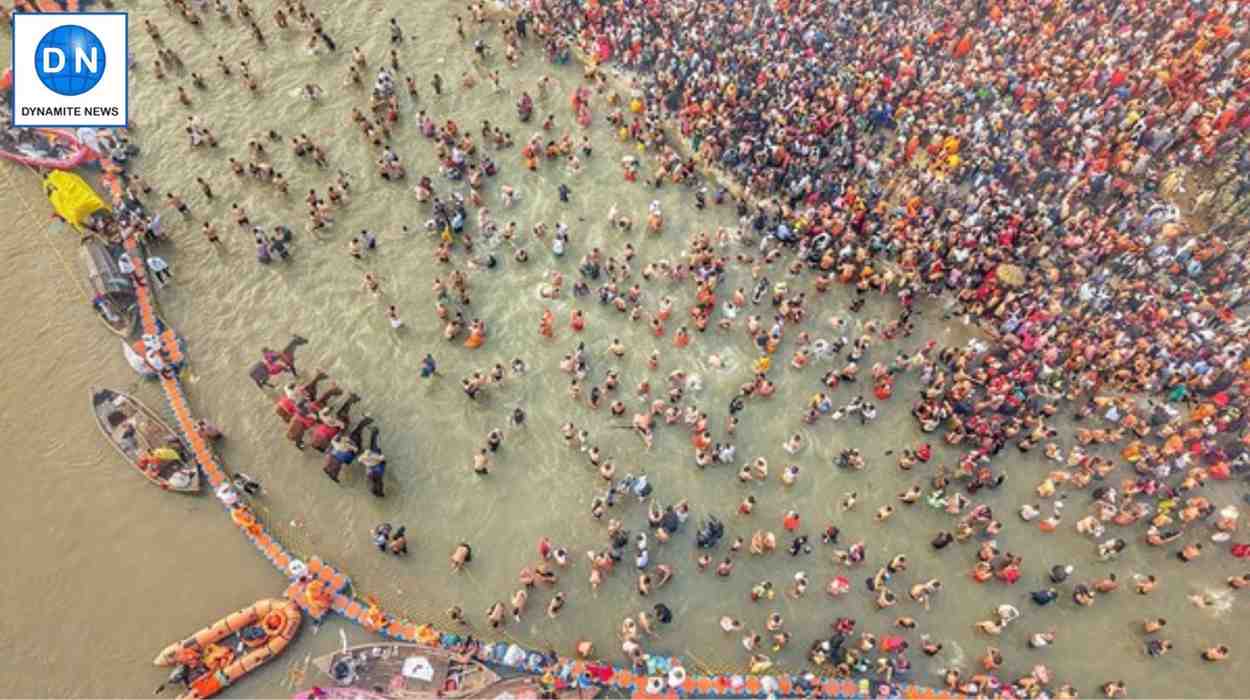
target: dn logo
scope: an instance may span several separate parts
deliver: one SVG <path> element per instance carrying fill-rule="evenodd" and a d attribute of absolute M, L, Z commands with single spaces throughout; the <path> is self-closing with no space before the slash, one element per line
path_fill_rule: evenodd
<path fill-rule="evenodd" d="M 99 82 L 104 73 L 106 60 L 104 48 L 97 36 L 84 27 L 76 25 L 63 25 L 50 31 L 42 37 L 37 46 L 35 60 L 37 74 L 41 82 L 50 90 L 64 96 L 76 96 L 88 92 Z"/>

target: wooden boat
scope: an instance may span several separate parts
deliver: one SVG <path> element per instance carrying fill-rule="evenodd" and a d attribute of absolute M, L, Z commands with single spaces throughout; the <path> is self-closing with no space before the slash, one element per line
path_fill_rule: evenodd
<path fill-rule="evenodd" d="M 480 697 L 483 690 L 500 680 L 498 674 L 472 658 L 442 649 L 422 645 L 403 643 L 377 643 L 351 647 L 313 660 L 313 665 L 327 675 L 339 689 L 352 688 L 373 695 L 381 695 L 391 700 L 403 700 L 436 696 L 447 698 Z"/>
<path fill-rule="evenodd" d="M 324 688 L 316 685 L 309 689 L 292 695 L 293 700 L 388 700 L 387 696 L 358 688 L 350 687 L 339 687 L 335 686 Z"/>
<path fill-rule="evenodd" d="M 541 686 L 535 677 L 524 676 L 499 681 L 474 694 L 474 698 L 492 698 L 498 700 L 528 700 L 542 697 Z M 357 687 L 339 687 L 316 687 L 300 692 L 293 696 L 293 700 L 389 700 L 390 696 Z M 554 697 L 565 700 L 589 700 L 596 697 L 601 689 L 595 686 L 584 688 L 567 688 L 557 691 Z"/>
<path fill-rule="evenodd" d="M 124 338 L 133 334 L 138 326 L 139 311 L 134 288 L 130 277 L 121 272 L 114 256 L 105 243 L 93 237 L 83 238 L 79 253 L 85 267 L 92 297 L 91 301 L 101 321 L 114 333 Z"/>
<path fill-rule="evenodd" d="M 188 458 L 189 451 L 176 432 L 148 408 L 129 395 L 107 389 L 90 389 L 93 412 L 101 431 L 113 446 L 149 481 L 166 490 L 195 493 L 201 488 L 198 469 L 194 461 Z"/>
<path fill-rule="evenodd" d="M 520 700 L 537 699 L 543 697 L 553 697 L 563 699 L 583 699 L 588 700 L 597 696 L 600 690 L 597 686 L 582 688 L 571 687 L 557 690 L 554 695 L 543 696 L 540 678 L 532 676 L 521 676 L 500 681 L 483 690 L 478 697 L 505 700 L 511 699 Z"/>
<path fill-rule="evenodd" d="M 172 643 L 159 653 L 153 663 L 158 666 L 184 665 L 190 669 L 187 689 L 178 700 L 200 700 L 211 697 L 249 673 L 282 653 L 295 637 L 302 620 L 300 609 L 292 600 L 284 599 L 264 599 L 220 619 L 184 640 Z M 247 650 L 241 655 L 236 655 L 232 644 L 228 646 L 219 643 L 231 636 L 237 636 Z"/>

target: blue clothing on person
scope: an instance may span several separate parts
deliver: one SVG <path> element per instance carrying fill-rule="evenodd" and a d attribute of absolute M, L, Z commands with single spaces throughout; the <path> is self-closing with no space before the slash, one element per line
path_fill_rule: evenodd
<path fill-rule="evenodd" d="M 428 378 L 436 373 L 436 364 L 434 358 L 428 353 L 422 361 L 420 369 L 420 376 L 424 378 Z"/>

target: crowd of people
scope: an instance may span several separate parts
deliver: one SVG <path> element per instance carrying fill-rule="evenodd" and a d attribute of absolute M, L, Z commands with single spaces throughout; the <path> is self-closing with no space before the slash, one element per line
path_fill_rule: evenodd
<path fill-rule="evenodd" d="M 994 544 L 1009 518 L 986 501 L 1009 475 L 1003 450 L 1039 451 L 1055 463 L 1013 525 L 1055 532 L 1064 521 L 1064 494 L 1086 489 L 1093 503 L 1073 524 L 1102 561 L 1114 559 L 1135 539 L 1128 526 L 1188 564 L 1204 554 L 1200 536 L 1250 559 L 1250 543 L 1238 543 L 1238 508 L 1212 483 L 1250 474 L 1250 364 L 1244 308 L 1249 267 L 1238 219 L 1250 205 L 1250 52 L 1244 8 L 1232 2 L 1167 2 L 811 1 L 532 0 L 503 16 L 469 5 L 479 26 L 497 16 L 510 65 L 534 43 L 556 65 L 582 55 L 589 86 L 572 94 L 573 119 L 585 127 L 601 100 L 616 133 L 653 157 L 622 159 L 623 178 L 637 187 L 687 186 L 696 208 L 733 202 L 740 226 L 690 233 L 680 259 L 642 261 L 628 242 L 618 254 L 594 247 L 579 260 L 573 294 L 641 323 L 678 355 L 708 330 L 743 333 L 758 353 L 719 425 L 697 400 L 698 377 L 676 370 L 652 387 L 649 374 L 630 389 L 615 364 L 632 351 L 617 339 L 599 363 L 580 342 L 562 360 L 570 400 L 623 417 L 649 450 L 659 429 L 688 432 L 694 466 L 734 465 L 743 484 L 770 478 L 764 456 L 738 466 L 738 416 L 774 395 L 777 369 L 839 363 L 822 374 L 809 370 L 812 399 L 788 420 L 814 428 L 841 420 L 874 421 L 905 376 L 917 387 L 910 409 L 923 433 L 938 433 L 960 456 L 946 466 L 923 441 L 898 451 L 897 468 L 926 478 L 897 497 L 902 505 L 924 504 L 951 517 L 930 542 L 935 550 L 967 542 L 973 581 L 1012 586 L 1040 567 Z M 502 169 L 459 124 L 418 111 L 415 81 L 405 78 L 417 128 L 433 144 L 441 183 L 419 175 L 415 200 L 430 213 L 436 260 L 451 270 L 432 284 L 436 322 L 470 352 L 487 343 L 486 320 L 465 318 L 472 274 L 497 268 L 493 254 L 474 255 L 474 238 L 506 240 L 525 264 L 525 229 L 492 220 L 482 184 Z M 681 531 L 691 513 L 690 497 L 659 493 L 655 475 L 622 475 L 585 428 L 561 426 L 563 443 L 582 452 L 598 477 L 589 515 L 606 525 L 605 543 L 587 552 L 592 592 L 632 553 L 639 596 L 663 588 L 678 571 L 653 553 Z M 295 446 L 323 450 L 329 479 L 354 462 L 365 463 L 371 491 L 380 498 L 386 464 L 371 417 L 351 421 L 352 394 L 335 409 L 336 385 L 318 393 L 321 373 L 281 388 L 276 407 Z M 901 614 L 891 634 L 869 634 L 846 616 L 807 648 L 812 674 L 875 675 L 888 684 L 911 671 L 906 634 L 917 621 Z M 697 571 L 731 578 L 737 556 L 813 552 L 799 512 L 781 516 L 782 536 L 762 525 L 713 556 L 727 532 L 710 514 L 695 532 Z M 367 110 L 352 109 L 351 121 L 379 152 L 376 174 L 389 182 L 407 177 L 389 131 L 400 119 L 399 58 L 392 49 L 389 67 L 379 67 Z M 990 646 L 974 673 L 950 667 L 944 681 L 961 692 L 1076 697 L 1044 664 L 1010 679 L 1000 649 Z M 534 584 L 556 586 L 560 569 L 580 560 L 544 538 L 511 597 L 486 610 L 492 628 L 521 619 Z M 979 325 L 990 338 L 945 348 L 932 341 L 874 362 L 873 348 L 912 338 L 917 315 L 936 312 Z M 575 171 L 593 152 L 589 139 L 554 138 L 554 114 L 524 146 L 518 166 L 537 172 L 548 161 Z M 1043 570 L 1033 604 L 1050 605 L 1066 584 L 1074 604 L 1087 607 L 1120 586 L 1114 576 L 1068 583 L 1071 566 Z M 777 612 L 761 635 L 728 616 L 720 626 L 741 635 L 753 673 L 766 673 L 791 638 Z M 639 670 L 648 667 L 644 641 L 675 614 L 661 602 L 621 623 L 622 652 Z M 893 609 L 907 556 L 891 552 L 864 583 L 877 610 Z M 331 227 L 351 188 L 342 175 L 321 194 L 309 192 L 309 231 Z M 848 571 L 872 559 L 864 541 L 822 523 L 821 543 Z M 129 177 L 120 220 L 133 234 L 159 235 L 159 220 L 139 204 L 142 180 Z M 267 350 L 252 377 L 260 387 L 294 368 L 294 342 L 283 352 Z M 278 25 L 296 17 L 310 28 L 308 50 L 335 49 L 316 15 L 289 1 Z M 558 260 L 571 243 L 567 225 L 536 223 L 530 234 Z M 564 331 L 543 308 L 538 337 L 585 333 L 587 313 L 574 308 Z M 825 319 L 812 308 L 836 286 L 854 288 L 846 311 Z M 499 364 L 461 380 L 469 400 L 505 380 Z M 504 433 L 494 429 L 472 455 L 472 472 L 486 476 Z M 906 594 L 926 611 L 943 590 L 940 578 L 922 577 Z M 898 299 L 897 318 L 857 318 L 871 294 Z M 383 524 L 373 534 L 380 550 L 407 553 L 403 529 Z M 1021 614 L 1005 604 L 975 629 L 996 637 Z M 1144 654 L 1168 654 L 1162 619 L 1145 624 Z M 630 530 L 620 504 L 631 497 L 647 506 L 647 524 Z M 848 446 L 830 467 L 857 471 L 869 466 L 860 450 Z M 260 140 L 252 140 L 250 174 L 272 182 Z M 326 168 L 324 150 L 301 134 L 291 148 Z M 513 137 L 484 122 L 480 140 L 504 151 Z M 1078 420 L 1075 447 L 1059 446 L 1060 416 Z M 561 299 L 563 274 L 552 268 L 539 297 Z M 835 598 L 859 587 L 839 573 L 823 589 Z M 749 588 L 752 602 L 772 600 L 775 583 L 761 580 Z M 470 565 L 473 549 L 461 542 L 451 556 L 453 572 Z M 368 58 L 353 49 L 349 81 L 360 84 Z M 375 247 L 363 230 L 348 252 L 360 260 Z M 665 231 L 658 200 L 646 215 L 650 235 Z M 784 595 L 803 597 L 810 577 L 799 570 Z M 798 465 L 774 470 L 786 488 L 802 479 Z M 613 208 L 608 225 L 629 232 L 633 219 Z M 493 60 L 486 40 L 472 44 L 478 66 Z M 1034 649 L 1057 641 L 1053 630 L 1028 636 Z M 781 446 L 789 456 L 807 448 L 798 433 Z M 528 122 L 535 105 L 523 92 L 517 117 Z M 1229 657 L 1226 645 L 1200 652 L 1208 662 Z M 1144 574 L 1132 586 L 1147 596 L 1157 581 Z M 567 599 L 558 591 L 546 608 L 554 619 Z M 1108 697 L 1128 693 L 1123 680 L 1102 686 Z M 923 636 L 920 650 L 936 656 L 943 644 Z M 366 273 L 364 288 L 380 298 L 380 280 Z M 753 286 L 728 289 L 727 278 L 748 276 Z M 1097 444 L 1119 448 L 1119 461 L 1091 449 Z M 757 503 L 748 495 L 737 515 L 751 518 Z M 877 507 L 877 523 L 895 516 L 895 505 Z M 658 349 L 646 361 L 647 373 L 660 370 Z M 859 496 L 848 491 L 840 506 L 851 511 Z M 521 196 L 504 186 L 503 209 Z M 431 354 L 420 375 L 438 377 Z M 256 244 L 279 253 L 261 229 Z M 236 224 L 249 231 L 247 212 L 235 211 Z M 688 293 L 655 294 L 661 283 Z M 450 89 L 434 74 L 434 94 Z M 392 20 L 392 44 L 404 39 Z M 562 204 L 573 191 L 560 182 Z"/>
<path fill-rule="evenodd" d="M 307 447 L 324 454 L 323 469 L 326 476 L 337 483 L 344 467 L 357 463 L 365 467 L 365 474 L 371 494 L 379 498 L 385 497 L 386 458 L 380 447 L 379 430 L 372 417 L 367 415 L 354 422 L 350 411 L 362 398 L 351 392 L 336 406 L 330 403 L 345 392 L 335 381 L 319 392 L 319 383 L 329 375 L 318 367 L 311 379 L 303 382 L 291 381 L 283 385 L 275 401 L 275 413 L 286 427 L 286 438 L 298 449 L 303 450 Z M 295 351 L 308 340 L 296 334 L 281 351 L 262 347 L 261 358 L 250 370 L 250 377 L 259 389 L 274 388 L 269 379 L 289 373 L 294 379 L 299 377 L 295 362 Z M 367 428 L 370 432 L 367 441 L 364 433 Z"/>
<path fill-rule="evenodd" d="M 335 382 L 319 394 L 318 383 L 329 376 L 319 369 L 309 381 L 302 383 L 290 382 L 284 386 L 275 403 L 275 412 L 287 426 L 286 437 L 300 450 L 307 446 L 324 454 L 323 471 L 332 481 L 339 482 L 342 469 L 355 463 L 363 465 L 370 492 L 377 498 L 385 497 L 384 480 L 387 459 L 380 449 L 379 429 L 370 415 L 353 422 L 350 415 L 351 407 L 361 399 L 352 392 L 336 407 L 329 402 L 344 392 Z M 370 432 L 366 441 L 364 432 L 367 427 Z"/>
<path fill-rule="evenodd" d="M 680 184 L 695 188 L 696 207 L 706 206 L 706 188 L 692 175 L 702 167 L 739 192 L 740 239 L 758 235 L 765 263 L 789 262 L 788 273 L 811 272 L 817 293 L 836 282 L 899 298 L 901 317 L 865 334 L 865 342 L 908 335 L 915 301 L 924 296 L 944 300 L 945 315 L 979 324 L 994 341 L 937 351 L 933 344 L 873 371 L 878 398 L 888 398 L 894 373 L 918 370 L 923 388 L 912 410 L 925 433 L 943 429 L 946 442 L 964 451 L 957 465 L 933 474 L 929 503 L 959 517 L 955 531 L 937 533 L 933 546 L 999 533 L 1004 523 L 963 495 L 1000 485 L 1006 476 L 994 457 L 1012 443 L 1022 453 L 1039 446 L 1060 465 L 1037 487 L 1038 497 L 1054 499 L 1050 518 L 1029 503 L 1018 514 L 1047 532 L 1059 527 L 1063 489 L 1091 489 L 1093 513 L 1077 521 L 1078 532 L 1100 538 L 1106 525 L 1144 525 L 1146 543 L 1164 547 L 1194 529 L 1227 544 L 1238 527 L 1237 507 L 1200 492 L 1209 481 L 1243 477 L 1250 469 L 1246 416 L 1250 361 L 1245 355 L 1246 240 L 1236 235 L 1250 201 L 1247 21 L 1239 5 L 1222 3 L 941 3 L 691 2 L 537 0 L 501 23 L 510 51 L 532 30 L 556 64 L 576 45 L 587 58 L 586 75 L 604 93 L 614 89 L 602 63 L 624 66 L 633 100 L 609 94 L 610 122 L 658 156 L 649 185 Z M 710 235 L 693 234 L 688 265 L 664 271 L 673 281 L 693 281 L 692 317 L 702 330 L 716 310 L 716 287 L 732 260 L 716 252 Z M 771 290 L 780 315 L 771 328 L 755 319 L 747 334 L 771 356 L 788 324 L 803 321 L 803 294 L 791 295 L 782 283 Z M 982 547 L 974 579 L 1019 580 L 1021 557 Z M 721 453 L 697 410 L 687 410 L 698 465 Z M 1066 456 L 1056 442 L 1056 416 L 1066 403 L 1085 425 Z M 1116 444 L 1132 471 L 1116 485 L 1104 483 L 1119 466 L 1084 449 L 1089 444 Z M 660 403 L 634 421 L 647 444 L 655 415 L 678 421 L 682 409 Z M 770 394 L 765 356 L 739 398 Z M 1073 597 L 1082 606 L 1114 588 L 1114 580 L 1080 584 Z M 951 687 L 980 690 L 1000 684 L 991 672 L 967 681 L 948 673 Z M 800 333 L 790 366 L 802 368 L 812 352 L 808 333 Z M 1111 537 L 1097 548 L 1104 560 L 1124 550 L 1125 540 Z M 854 359 L 845 371 L 826 374 L 826 388 L 855 377 Z M 1028 693 L 1049 682 L 1034 675 L 1017 680 L 1015 690 Z M 1189 543 L 1175 552 L 1186 563 L 1201 555 L 1202 544 Z M 834 412 L 827 397 L 817 396 L 808 417 Z M 743 307 L 741 289 L 725 307 L 726 323 Z M 1229 553 L 1246 558 L 1250 545 L 1231 543 Z M 661 337 L 666 313 L 657 313 L 652 326 Z M 637 181 L 636 162 L 629 161 L 624 179 Z M 1103 688 L 1110 695 L 1126 692 L 1121 682 Z M 1138 581 L 1139 592 L 1150 592 L 1153 578 Z M 1171 646 L 1151 641 L 1152 656 Z M 1202 656 L 1224 658 L 1220 646 Z"/>

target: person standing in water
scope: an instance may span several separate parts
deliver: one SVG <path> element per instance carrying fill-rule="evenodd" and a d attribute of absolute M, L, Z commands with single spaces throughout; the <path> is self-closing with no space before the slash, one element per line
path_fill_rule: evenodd
<path fill-rule="evenodd" d="M 379 429 L 375 426 L 370 426 L 369 448 L 359 456 L 357 461 L 366 467 L 366 476 L 371 493 L 376 497 L 381 498 L 385 497 L 383 482 L 386 469 L 386 459 L 379 446 Z"/>
<path fill-rule="evenodd" d="M 436 362 L 432 355 L 427 353 L 425 357 L 422 359 L 420 369 L 420 376 L 423 378 L 429 378 L 438 374 Z"/>

